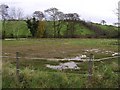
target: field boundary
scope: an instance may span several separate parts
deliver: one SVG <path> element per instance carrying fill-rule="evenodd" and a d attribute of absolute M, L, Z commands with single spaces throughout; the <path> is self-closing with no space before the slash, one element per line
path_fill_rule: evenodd
<path fill-rule="evenodd" d="M 87 61 L 89 61 L 89 58 L 85 58 L 80 60 L 70 59 L 72 60 L 63 59 L 49 58 L 44 58 L 32 57 L 34 58 L 28 57 L 18 57 L 19 59 L 23 59 L 21 58 L 26 59 L 37 60 L 42 60 L 55 61 L 84 61 L 82 62 Z M 114 57 L 109 57 L 97 59 L 93 59 L 93 61 L 99 61 L 111 59 L 120 57 L 120 56 L 112 56 Z M 5 56 L 0 56 L 0 57 L 5 58 L 15 58 L 17 57 Z M 38 62 L 40 61 L 36 61 Z"/>

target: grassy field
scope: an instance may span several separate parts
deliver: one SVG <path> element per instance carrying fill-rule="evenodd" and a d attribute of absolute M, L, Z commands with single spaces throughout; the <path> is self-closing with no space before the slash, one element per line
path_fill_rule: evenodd
<path fill-rule="evenodd" d="M 65 70 L 59 71 L 61 70 L 54 70 L 46 67 L 46 64 L 57 65 L 64 62 L 65 61 L 49 61 L 45 59 L 26 59 L 23 57 L 28 57 L 49 58 L 59 58 L 74 57 L 82 54 L 86 54 L 88 57 L 90 53 L 93 53 L 96 59 L 97 58 L 111 57 L 112 53 L 117 52 L 118 52 L 118 47 L 117 40 L 115 39 L 20 39 L 16 40 L 3 40 L 2 43 L 2 56 L 10 56 L 6 58 L 3 58 L 3 84 L 3 88 L 11 88 L 9 87 L 16 88 L 87 88 L 91 87 L 96 88 L 117 88 L 118 86 L 118 72 L 119 74 L 118 65 L 118 58 L 106 60 L 107 61 L 94 62 L 94 65 L 93 70 L 94 70 L 91 83 L 88 82 L 88 62 L 78 62 L 77 65 L 81 68 L 77 70 L 70 70 L 72 69 Z M 20 52 L 19 56 L 23 58 L 20 58 L 20 66 L 19 83 L 16 77 L 16 69 L 15 54 L 16 52 Z"/>
<path fill-rule="evenodd" d="M 20 52 L 22 56 L 27 56 L 47 58 L 56 58 L 54 57 L 62 58 L 76 56 L 79 54 L 85 54 L 86 52 L 86 50 L 94 49 L 98 49 L 101 51 L 98 53 L 93 52 L 95 51 L 88 51 L 87 54 L 93 53 L 97 57 L 98 54 L 101 55 L 101 59 L 102 57 L 102 55 L 110 56 L 111 53 L 106 54 L 101 52 L 103 51 L 106 52 L 104 51 L 118 52 L 117 40 L 115 39 L 28 39 L 26 40 L 14 40 L 6 41 L 8 40 L 3 40 L 2 45 L 3 43 L 3 56 L 5 52 L 6 53 L 10 53 L 8 54 L 13 55 L 17 52 Z"/>
<path fill-rule="evenodd" d="M 2 81 L 3 88 L 90 88 L 90 86 L 93 88 L 118 88 L 118 67 L 117 60 L 113 59 L 111 60 L 108 61 L 110 62 L 104 62 L 106 61 L 101 62 L 97 62 L 93 65 L 95 66 L 94 71 L 92 78 L 92 80 L 89 84 L 88 77 L 88 62 L 82 62 L 78 64 L 81 69 L 79 70 L 65 70 L 61 71 L 57 70 L 53 70 L 45 67 L 45 64 L 50 63 L 55 65 L 59 62 L 47 61 L 41 61 L 37 62 L 33 61 L 29 61 L 25 63 L 24 61 L 22 62 L 21 60 L 20 65 L 19 83 L 18 80 L 16 78 L 16 73 L 15 62 L 11 62 L 10 60 L 3 61 L 3 83 Z"/>

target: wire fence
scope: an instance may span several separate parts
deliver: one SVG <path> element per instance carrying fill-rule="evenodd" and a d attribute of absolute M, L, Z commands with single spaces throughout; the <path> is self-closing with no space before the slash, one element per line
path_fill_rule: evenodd
<path fill-rule="evenodd" d="M 49 58 L 45 58 L 31 57 L 21 57 L 19 52 L 16 52 L 16 56 L 2 56 L 3 59 L 6 58 L 12 59 L 8 61 L 11 61 L 9 62 L 15 63 L 16 67 L 16 76 L 19 82 L 19 73 L 21 72 L 19 72 L 21 68 L 20 64 L 21 65 L 20 63 L 23 62 L 21 63 L 26 63 L 31 61 L 39 63 L 41 62 L 41 60 L 56 61 L 63 61 L 66 59 L 59 59 Z M 92 78 L 94 70 L 93 71 L 94 63 L 95 62 L 99 62 L 99 61 L 112 59 L 120 57 L 120 56 L 116 56 L 103 58 L 99 59 L 94 59 L 94 55 L 91 53 L 88 58 L 87 56 L 85 59 L 79 60 L 83 62 L 85 62 L 83 61 L 88 62 L 88 74 L 84 74 L 87 75 L 89 84 L 92 82 Z M 75 61 L 74 59 L 73 61 Z"/>

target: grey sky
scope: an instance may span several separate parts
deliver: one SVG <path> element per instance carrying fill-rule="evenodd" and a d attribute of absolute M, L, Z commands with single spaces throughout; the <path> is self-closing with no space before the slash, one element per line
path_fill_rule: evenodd
<path fill-rule="evenodd" d="M 118 21 L 117 18 L 117 17 L 114 12 L 115 9 L 118 8 L 118 1 L 120 0 L 0 0 L 1 5 L 2 4 L 5 3 L 3 4 L 8 4 L 10 8 L 11 7 L 15 7 L 22 8 L 26 16 L 27 15 L 32 14 L 33 12 L 37 10 L 42 11 L 43 11 L 49 8 L 54 7 L 58 8 L 59 10 L 64 12 L 65 13 L 74 13 L 74 12 L 79 14 L 81 19 L 83 19 L 87 21 L 97 22 L 99 23 L 102 19 L 107 20 L 105 21 L 109 23 L 107 24 L 112 24 Z"/>

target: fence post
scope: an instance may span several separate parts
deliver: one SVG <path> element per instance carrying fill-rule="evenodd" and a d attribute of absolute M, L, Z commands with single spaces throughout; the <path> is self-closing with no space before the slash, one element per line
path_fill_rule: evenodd
<path fill-rule="evenodd" d="M 16 52 L 16 73 L 18 81 L 19 79 L 19 58 L 18 55 L 19 57 L 19 52 Z"/>
<path fill-rule="evenodd" d="M 88 63 L 88 78 L 89 86 L 90 88 L 92 84 L 90 83 L 92 83 L 92 79 L 93 69 L 93 60 L 94 56 L 91 52 Z"/>

